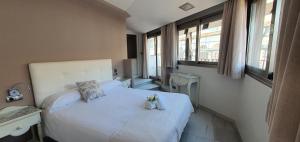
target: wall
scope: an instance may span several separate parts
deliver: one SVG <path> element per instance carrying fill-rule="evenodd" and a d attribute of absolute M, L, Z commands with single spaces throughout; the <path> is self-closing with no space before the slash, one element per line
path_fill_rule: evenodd
<path fill-rule="evenodd" d="M 254 79 L 246 75 L 244 79 L 240 80 L 234 80 L 230 79 L 218 74 L 216 68 L 199 67 L 179 65 L 179 72 L 189 73 L 199 75 L 201 79 L 200 84 L 200 92 L 199 96 L 200 100 L 200 104 L 204 106 L 228 117 L 234 120 L 237 126 L 241 136 L 244 142 L 267 142 L 267 132 L 265 120 L 265 114 L 267 106 L 268 99 L 272 89 L 268 87 Z"/>
<path fill-rule="evenodd" d="M 237 101 L 240 91 L 240 85 L 241 81 L 239 80 L 233 80 L 225 77 L 221 75 L 217 74 L 217 69 L 215 68 L 201 67 L 189 66 L 179 65 L 179 72 L 189 73 L 194 74 L 200 76 L 200 89 L 199 100 L 200 104 L 206 107 L 224 115 L 232 119 L 236 118 L 236 104 L 238 100 Z"/>
<path fill-rule="evenodd" d="M 267 126 L 265 122 L 265 117 L 267 106 L 268 100 L 271 93 L 271 88 L 270 88 L 254 79 L 251 77 L 246 75 L 242 82 L 241 87 L 241 92 L 239 96 L 238 105 L 237 117 L 235 120 L 239 130 L 241 136 L 243 140 L 243 142 L 267 142 Z"/>
<path fill-rule="evenodd" d="M 130 34 L 135 35 L 138 34 L 132 30 L 127 28 L 126 30 L 126 34 Z"/>
<path fill-rule="evenodd" d="M 19 82 L 30 82 L 28 70 L 28 63 L 37 62 L 95 59 L 112 58 L 114 67 L 118 68 L 118 73 L 123 74 L 123 67 L 122 60 L 127 58 L 126 45 L 126 26 L 125 21 L 128 15 L 124 12 L 102 1 L 90 0 L 2 0 L 0 2 L 0 54 L 0 108 L 13 105 L 34 105 L 33 95 L 27 96 L 21 101 L 5 104 L 6 91 L 12 84 Z"/>

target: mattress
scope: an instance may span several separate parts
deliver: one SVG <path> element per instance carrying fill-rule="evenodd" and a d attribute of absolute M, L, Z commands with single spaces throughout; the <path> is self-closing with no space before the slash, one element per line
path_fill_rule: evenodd
<path fill-rule="evenodd" d="M 61 110 L 51 113 L 43 112 L 43 116 L 46 135 L 60 142 L 178 142 L 192 112 L 194 111 L 190 100 L 188 96 L 183 94 L 162 92 L 157 91 L 141 90 L 119 87 L 115 88 L 105 92 L 106 96 L 88 103 L 81 101 L 79 101 L 72 105 Z M 147 96 L 155 94 L 165 98 L 165 102 L 166 110 L 150 110 L 144 109 L 144 103 Z"/>

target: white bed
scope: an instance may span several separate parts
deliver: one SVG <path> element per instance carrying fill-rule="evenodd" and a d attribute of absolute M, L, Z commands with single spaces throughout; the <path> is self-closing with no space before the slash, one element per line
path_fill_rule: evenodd
<path fill-rule="evenodd" d="M 106 96 L 88 103 L 82 101 L 78 101 L 70 106 L 54 112 L 50 113 L 46 111 L 43 112 L 44 128 L 46 135 L 60 142 L 150 142 L 178 142 L 182 133 L 193 110 L 191 103 L 188 96 L 181 94 L 161 92 L 157 91 L 139 90 L 121 87 L 122 86 L 115 86 L 110 89 L 105 90 Z M 56 92 L 66 90 L 73 84 L 78 81 L 96 80 L 100 82 L 111 80 L 112 76 L 111 60 L 93 60 L 91 61 L 78 61 L 66 62 L 46 63 L 30 64 L 30 69 L 35 97 L 36 104 L 40 107 L 44 99 Z M 147 96 L 157 94 L 165 100 L 166 110 L 146 110 L 143 106 Z"/>

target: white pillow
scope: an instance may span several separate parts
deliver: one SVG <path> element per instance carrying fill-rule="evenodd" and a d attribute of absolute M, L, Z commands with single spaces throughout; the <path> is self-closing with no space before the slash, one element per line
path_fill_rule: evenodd
<path fill-rule="evenodd" d="M 106 95 L 102 92 L 104 91 L 100 89 L 100 85 L 94 80 L 92 80 L 90 81 L 76 82 L 76 84 L 78 87 L 78 88 L 83 100 L 88 103 L 88 102 L 104 96 Z"/>
<path fill-rule="evenodd" d="M 58 93 L 57 93 L 48 97 L 44 100 L 42 104 L 42 108 L 46 110 L 47 112 L 51 113 L 62 109 L 67 107 L 80 100 L 81 96 L 79 92 L 80 91 L 74 90 L 69 90 L 65 91 L 62 92 Z"/>
<path fill-rule="evenodd" d="M 100 84 L 100 88 L 102 89 L 104 93 L 111 90 L 116 87 L 123 87 L 123 86 L 122 82 L 121 82 L 117 80 L 112 80 L 108 81 L 105 81 L 98 84 Z"/>

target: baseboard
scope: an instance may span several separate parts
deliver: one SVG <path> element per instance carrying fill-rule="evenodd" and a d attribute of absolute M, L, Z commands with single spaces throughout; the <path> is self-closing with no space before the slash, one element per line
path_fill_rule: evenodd
<path fill-rule="evenodd" d="M 198 105 L 198 108 L 204 111 L 214 114 L 214 115 L 223 119 L 232 123 L 235 123 L 235 120 L 218 112 L 206 107 L 202 105 Z"/>
<path fill-rule="evenodd" d="M 210 113 L 227 121 L 231 123 L 232 123 L 233 126 L 237 132 L 240 142 L 244 142 L 242 140 L 241 134 L 240 136 L 239 130 L 238 128 L 235 120 L 216 111 L 213 110 L 202 105 L 198 105 L 198 108 L 202 110 Z"/>

